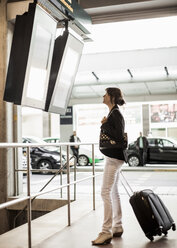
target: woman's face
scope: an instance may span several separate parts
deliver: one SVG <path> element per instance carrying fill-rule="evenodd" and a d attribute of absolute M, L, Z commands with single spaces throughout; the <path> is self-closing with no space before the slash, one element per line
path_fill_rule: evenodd
<path fill-rule="evenodd" d="M 103 97 L 103 103 L 107 105 L 111 103 L 110 98 L 110 97 L 107 92 L 106 93 Z"/>

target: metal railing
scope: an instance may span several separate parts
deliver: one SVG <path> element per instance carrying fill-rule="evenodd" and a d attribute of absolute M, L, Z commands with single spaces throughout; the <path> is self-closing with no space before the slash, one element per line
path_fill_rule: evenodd
<path fill-rule="evenodd" d="M 95 175 L 95 145 L 97 145 L 97 143 L 73 143 L 67 142 L 69 143 L 57 143 L 53 144 L 47 143 L 48 144 L 32 143 L 0 143 L 0 149 L 3 148 L 12 148 L 14 149 L 14 153 L 15 155 L 17 149 L 20 148 L 26 148 L 27 158 L 27 170 L 22 169 L 18 169 L 14 167 L 14 174 L 19 171 L 23 172 L 27 172 L 27 196 L 0 204 L 0 210 L 11 206 L 24 201 L 27 201 L 27 205 L 28 239 L 28 248 L 32 247 L 31 227 L 32 213 L 32 209 L 31 204 L 33 199 L 37 197 L 60 189 L 61 190 L 66 187 L 67 187 L 67 194 L 68 216 L 68 224 L 70 227 L 71 223 L 71 217 L 70 210 L 71 206 L 70 205 L 71 201 L 70 197 L 71 191 L 70 193 L 70 188 L 71 184 L 76 186 L 76 184 L 81 182 L 92 178 L 93 194 L 93 210 L 95 210 L 95 177 L 98 175 Z M 42 169 L 42 170 L 38 169 L 36 170 L 30 169 L 31 162 L 30 153 L 30 149 L 36 147 L 45 147 L 45 146 L 49 147 L 50 146 L 60 147 L 60 165 L 62 161 L 62 152 L 61 148 L 62 146 L 66 146 L 67 162 L 67 183 L 63 185 L 62 184 L 62 178 L 60 181 L 60 186 L 56 188 L 39 192 L 35 194 L 31 194 L 30 186 L 31 176 L 31 171 L 46 171 Z M 74 177 L 74 181 L 70 182 L 70 166 L 69 162 L 70 158 L 69 159 L 70 146 L 74 144 L 75 145 L 91 145 L 92 147 L 92 175 L 78 180 L 77 181 L 75 175 Z M 51 170 L 47 169 L 46 172 L 55 171 L 51 169 Z M 16 187 L 16 183 L 14 183 L 15 188 Z M 102 174 L 101 172 L 99 175 Z"/>

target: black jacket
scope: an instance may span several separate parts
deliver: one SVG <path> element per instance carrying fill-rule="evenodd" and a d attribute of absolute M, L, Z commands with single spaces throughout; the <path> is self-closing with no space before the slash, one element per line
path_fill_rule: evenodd
<path fill-rule="evenodd" d="M 101 125 L 101 130 L 104 130 L 106 134 L 107 134 L 111 137 L 116 141 L 117 140 L 123 139 L 124 134 L 125 124 L 124 118 L 119 109 L 117 105 L 115 106 L 114 106 L 108 115 L 107 120 L 106 122 Z M 105 149 L 102 151 L 101 149 L 101 152 L 105 155 L 109 157 L 114 158 L 121 160 L 125 160 L 123 152 L 123 149 L 113 148 Z"/>
<path fill-rule="evenodd" d="M 69 141 L 71 142 L 75 142 L 74 135 L 71 135 Z M 71 145 L 71 149 L 79 149 L 79 145 L 78 147 L 72 146 Z M 76 136 L 76 138 L 77 142 L 81 142 L 80 138 Z"/>

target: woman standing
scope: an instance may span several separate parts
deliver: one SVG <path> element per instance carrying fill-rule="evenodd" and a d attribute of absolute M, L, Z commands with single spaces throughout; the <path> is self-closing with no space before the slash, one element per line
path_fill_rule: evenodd
<path fill-rule="evenodd" d="M 104 219 L 102 227 L 102 232 L 100 232 L 98 236 L 92 243 L 94 245 L 100 245 L 110 243 L 113 237 L 121 237 L 123 232 L 122 221 L 122 215 L 120 199 L 118 189 L 119 173 L 125 159 L 124 160 L 123 148 L 117 148 L 113 146 L 108 148 L 100 149 L 101 152 L 106 156 L 105 159 L 106 159 L 104 171 L 103 178 L 101 193 L 104 205 Z M 103 97 L 103 103 L 107 105 L 109 109 L 109 113 L 108 116 L 103 118 L 101 122 L 101 131 L 105 132 L 110 138 L 112 136 L 113 142 L 117 140 L 123 140 L 125 124 L 124 119 L 119 109 L 118 105 L 121 106 L 125 103 L 121 90 L 118 88 L 107 88 L 106 93 Z"/>

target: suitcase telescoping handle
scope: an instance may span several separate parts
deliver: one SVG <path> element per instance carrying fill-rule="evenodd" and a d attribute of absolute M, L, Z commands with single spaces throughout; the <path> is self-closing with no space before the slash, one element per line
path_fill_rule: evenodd
<path fill-rule="evenodd" d="M 122 178 L 120 178 L 121 183 L 123 186 L 129 197 L 131 197 L 134 193 L 134 192 L 131 187 L 127 180 L 123 174 L 123 173 L 121 170 L 120 173 L 122 177 Z M 123 180 L 121 179 L 123 178 Z"/>

